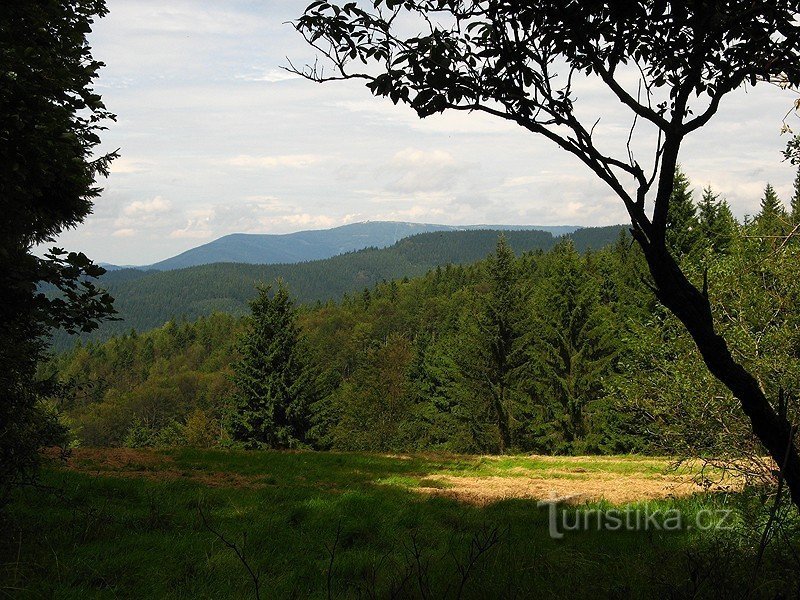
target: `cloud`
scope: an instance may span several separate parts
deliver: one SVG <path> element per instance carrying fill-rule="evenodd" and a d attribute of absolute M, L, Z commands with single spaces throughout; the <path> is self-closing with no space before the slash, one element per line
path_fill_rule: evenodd
<path fill-rule="evenodd" d="M 511 131 L 522 130 L 517 124 L 481 113 L 448 112 L 429 116 L 422 120 L 413 109 L 404 105 L 395 105 L 390 100 L 382 98 L 371 98 L 355 100 L 344 100 L 334 103 L 334 108 L 340 108 L 353 113 L 372 122 L 386 124 L 401 124 L 410 129 L 420 132 L 432 134 L 473 134 L 477 135 L 498 134 L 506 134 Z"/>
<path fill-rule="evenodd" d="M 211 230 L 205 229 L 193 229 L 194 224 L 190 221 L 185 228 L 174 230 L 169 234 L 169 237 L 175 239 L 207 239 L 213 236 L 214 234 Z"/>
<path fill-rule="evenodd" d="M 114 160 L 111 164 L 111 172 L 116 175 L 125 174 L 141 173 L 149 171 L 154 164 L 151 160 L 143 159 L 134 159 L 126 157 L 121 157 Z"/>
<path fill-rule="evenodd" d="M 546 140 L 510 122 L 477 112 L 448 112 L 421 120 L 411 108 L 371 96 L 360 81 L 317 86 L 279 70 L 289 57 L 295 64 L 313 63 L 315 53 L 287 22 L 300 15 L 303 5 L 285 1 L 109 0 L 110 15 L 97 21 L 90 36 L 94 55 L 107 64 L 97 81 L 107 105 L 120 118 L 101 134 L 104 149 L 121 148 L 123 158 L 113 163 L 111 176 L 85 225 L 64 233 L 62 243 L 111 263 L 154 262 L 198 244 L 192 241 L 231 232 L 281 233 L 360 220 L 388 218 L 457 224 L 495 223 L 599 225 L 627 220 L 623 206 L 583 164 Z M 708 182 L 729 199 L 738 217 L 755 211 L 767 180 L 787 199 L 795 173 L 781 158 L 780 123 L 795 98 L 791 92 L 761 85 L 727 96 L 716 118 L 682 145 L 681 162 L 698 190 Z M 589 124 L 602 117 L 595 133 L 604 150 L 624 158 L 631 114 L 596 78 L 575 79 L 579 114 Z M 640 119 L 634 141 L 637 158 L 650 165 L 644 146 L 652 144 L 651 132 Z M 637 81 L 630 71 L 619 69 L 626 89 L 635 93 Z M 201 205 L 214 215 L 195 213 Z"/>
<path fill-rule="evenodd" d="M 170 232 L 169 237 L 174 239 L 176 238 L 180 239 L 184 238 L 193 239 L 206 239 L 214 236 L 213 222 L 216 216 L 216 210 L 212 207 L 204 207 L 190 210 L 186 212 L 187 218 L 186 224 L 184 228 L 174 230 Z"/>
<path fill-rule="evenodd" d="M 268 70 L 249 74 L 237 75 L 236 78 L 244 81 L 255 82 L 259 82 L 276 83 L 290 80 L 299 79 L 299 75 L 289 72 L 283 69 L 270 69 Z"/>
<path fill-rule="evenodd" d="M 282 167 L 293 168 L 304 168 L 320 162 L 324 157 L 313 154 L 278 155 L 274 156 L 255 156 L 243 154 L 226 160 L 225 163 L 232 166 L 247 169 L 272 168 Z"/>
<path fill-rule="evenodd" d="M 345 223 L 342 218 L 334 217 L 327 215 L 304 213 L 287 215 L 258 217 L 258 222 L 264 227 L 271 231 L 278 229 L 282 231 L 286 230 L 309 229 L 322 229 L 334 227 Z"/>
<path fill-rule="evenodd" d="M 168 7 L 159 2 L 145 0 L 130 5 L 126 2 L 114 2 L 111 12 L 111 18 L 124 20 L 127 27 L 142 32 L 157 32 L 167 34 L 216 34 L 241 35 L 245 32 L 257 33 L 259 26 L 264 26 L 264 19 L 255 14 L 251 14 L 224 8 L 212 8 L 207 5 L 200 7 L 196 2 L 172 1 Z"/>
<path fill-rule="evenodd" d="M 123 212 L 126 216 L 133 217 L 146 216 L 169 212 L 171 209 L 171 203 L 160 196 L 156 196 L 152 200 L 144 201 L 135 201 L 124 207 Z"/>
<path fill-rule="evenodd" d="M 412 148 L 407 148 L 396 153 L 392 158 L 387 168 L 388 173 L 393 176 L 386 186 L 387 191 L 405 194 L 420 192 L 436 192 L 452 190 L 459 182 L 460 176 L 468 170 L 467 165 L 460 163 L 449 152 L 441 150 L 423 150 Z"/>

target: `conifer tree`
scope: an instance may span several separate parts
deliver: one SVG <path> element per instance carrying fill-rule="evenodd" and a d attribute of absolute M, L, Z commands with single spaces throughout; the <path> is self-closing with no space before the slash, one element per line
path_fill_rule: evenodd
<path fill-rule="evenodd" d="M 691 254 L 698 242 L 698 222 L 696 212 L 696 207 L 693 200 L 693 192 L 690 188 L 691 183 L 678 165 L 675 172 L 672 193 L 670 199 L 666 233 L 668 247 L 677 258 Z"/>
<path fill-rule="evenodd" d="M 724 253 L 728 251 L 736 230 L 737 223 L 727 202 L 723 200 L 708 186 L 703 191 L 703 195 L 699 205 L 699 227 L 703 242 L 716 253 Z"/>
<path fill-rule="evenodd" d="M 516 257 L 502 234 L 498 240 L 495 252 L 488 260 L 490 286 L 489 291 L 482 299 L 483 304 L 477 320 L 475 331 L 464 350 L 466 377 L 491 400 L 490 412 L 497 427 L 499 452 L 503 453 L 510 449 L 514 442 L 513 436 L 514 422 L 519 419 L 514 406 L 519 400 L 519 384 L 527 359 L 524 349 L 524 334 L 522 326 L 522 297 L 519 290 Z"/>
<path fill-rule="evenodd" d="M 410 366 L 408 375 L 414 407 L 410 425 L 411 435 L 419 449 L 442 448 L 458 451 L 479 451 L 483 446 L 480 442 L 476 444 L 460 432 L 471 428 L 463 426 L 465 422 L 469 423 L 475 420 L 479 412 L 464 406 L 463 400 L 466 395 L 459 388 L 460 372 L 456 361 L 453 357 L 455 353 L 449 346 L 449 340 L 434 336 L 426 332 L 421 332 L 414 341 L 414 358 Z"/>
<path fill-rule="evenodd" d="M 280 281 L 273 296 L 270 286 L 259 286 L 257 298 L 250 302 L 252 322 L 239 341 L 240 358 L 234 365 L 233 380 L 237 388 L 229 424 L 231 438 L 249 447 L 289 448 L 304 445 L 309 425 L 309 407 L 313 399 L 313 380 L 303 354 L 303 342 L 297 321 L 297 311 L 285 285 Z"/>
<path fill-rule="evenodd" d="M 755 217 L 754 222 L 755 229 L 758 235 L 768 238 L 774 236 L 786 235 L 787 214 L 783 205 L 772 185 L 768 183 L 765 188 L 764 196 L 761 200 L 759 214 Z"/>
<path fill-rule="evenodd" d="M 536 376 L 533 382 L 534 396 L 542 411 L 543 428 L 537 433 L 541 450 L 565 452 L 580 450 L 580 444 L 586 433 L 586 410 L 589 404 L 602 396 L 603 379 L 610 371 L 618 346 L 613 333 L 613 319 L 610 309 L 600 302 L 598 281 L 568 239 L 555 248 L 551 256 L 552 263 L 535 299 L 535 331 L 532 345 L 535 359 Z"/>

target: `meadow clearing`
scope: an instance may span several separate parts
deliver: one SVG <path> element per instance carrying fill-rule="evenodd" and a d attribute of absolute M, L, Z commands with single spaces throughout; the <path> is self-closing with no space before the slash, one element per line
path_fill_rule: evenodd
<path fill-rule="evenodd" d="M 334 598 L 641 597 L 716 597 L 724 588 L 769 598 L 793 585 L 779 557 L 766 553 L 755 570 L 753 538 L 764 514 L 756 497 L 739 491 L 735 480 L 701 484 L 696 466 L 675 470 L 665 458 L 417 455 L 384 455 L 348 453 L 109 449 L 75 449 L 67 461 L 54 458 L 39 486 L 19 489 L 7 514 L 2 545 L 2 593 L 10 597 L 159 597 L 192 598 L 255 597 L 266 598 Z M 680 529 L 669 531 L 655 527 L 611 530 L 591 525 L 585 530 L 568 531 L 561 540 L 549 536 L 548 509 L 536 501 L 556 496 L 569 521 L 585 510 L 679 511 L 685 522 Z M 727 528 L 699 530 L 691 526 L 698 514 L 732 510 Z"/>

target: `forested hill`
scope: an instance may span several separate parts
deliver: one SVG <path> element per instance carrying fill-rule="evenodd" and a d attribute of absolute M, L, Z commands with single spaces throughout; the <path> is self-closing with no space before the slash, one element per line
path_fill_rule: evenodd
<path fill-rule="evenodd" d="M 485 229 L 510 230 L 537 230 L 559 235 L 571 233 L 580 228 L 572 226 L 454 226 L 405 222 L 369 221 L 322 230 L 303 231 L 287 234 L 231 234 L 141 269 L 170 270 L 221 262 L 255 264 L 281 264 L 296 263 L 329 258 L 345 253 L 370 248 L 386 248 L 407 237 L 420 233 Z"/>
<path fill-rule="evenodd" d="M 421 275 L 433 268 L 450 264 L 468 264 L 482 259 L 492 252 L 501 232 L 496 230 L 470 230 L 424 233 L 405 238 L 387 249 L 370 248 L 322 260 L 293 264 L 258 265 L 235 263 L 218 263 L 168 271 L 149 271 L 130 269 L 110 271 L 101 278 L 101 283 L 114 296 L 119 320 L 105 323 L 98 331 L 82 336 L 83 340 L 100 340 L 134 329 L 141 332 L 160 326 L 170 319 L 193 319 L 218 311 L 239 315 L 247 312 L 247 301 L 255 295 L 255 285 L 261 282 L 270 283 L 281 277 L 299 302 L 315 302 L 341 298 L 344 294 L 358 292 L 379 282 Z M 510 246 L 518 253 L 552 248 L 559 238 L 548 232 L 531 230 L 503 231 Z M 599 249 L 615 241 L 625 226 L 577 229 L 570 237 L 578 250 Z M 59 334 L 53 340 L 54 349 L 63 349 L 73 344 L 77 338 Z"/>

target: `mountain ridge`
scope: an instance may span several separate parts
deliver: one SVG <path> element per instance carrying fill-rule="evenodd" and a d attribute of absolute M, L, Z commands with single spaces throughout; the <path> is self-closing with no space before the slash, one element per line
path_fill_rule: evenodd
<path fill-rule="evenodd" d="M 386 248 L 405 238 L 418 234 L 445 231 L 491 230 L 502 231 L 544 231 L 556 236 L 572 233 L 581 227 L 570 225 L 548 226 L 526 225 L 446 225 L 397 221 L 364 221 L 327 229 L 307 230 L 284 234 L 259 234 L 235 233 L 226 235 L 163 260 L 147 265 L 138 266 L 128 265 L 123 266 L 107 263 L 100 265 L 110 271 L 133 268 L 140 270 L 168 271 L 207 264 L 226 263 L 253 264 L 292 264 L 325 259 L 349 252 L 370 248 Z"/>

